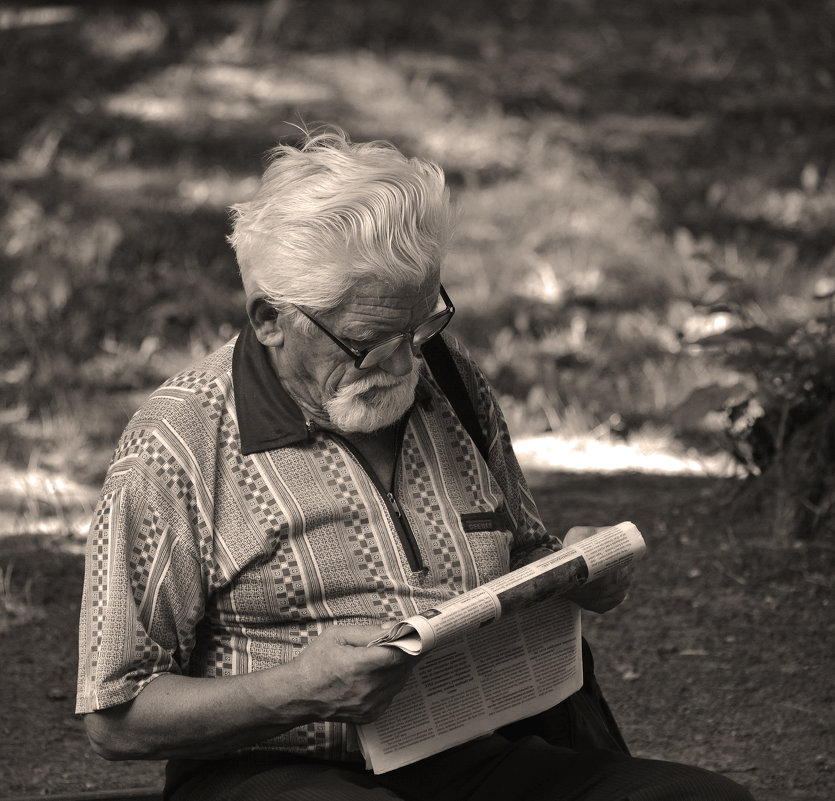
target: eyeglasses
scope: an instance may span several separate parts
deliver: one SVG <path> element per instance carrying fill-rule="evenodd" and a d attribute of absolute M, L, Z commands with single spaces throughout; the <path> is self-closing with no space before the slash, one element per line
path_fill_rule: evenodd
<path fill-rule="evenodd" d="M 354 366 L 359 369 L 367 369 L 377 366 L 393 355 L 405 340 L 409 342 L 413 352 L 418 350 L 447 326 L 454 315 L 455 309 L 443 286 L 440 285 L 440 295 L 445 305 L 444 309 L 435 313 L 408 331 L 387 338 L 366 349 L 361 350 L 353 347 L 337 336 L 308 312 L 292 303 L 299 312 L 313 323 L 347 354 L 354 358 Z"/>

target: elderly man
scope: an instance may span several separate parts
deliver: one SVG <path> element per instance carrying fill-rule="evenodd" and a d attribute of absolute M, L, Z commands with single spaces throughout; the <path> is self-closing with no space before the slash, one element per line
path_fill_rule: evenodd
<path fill-rule="evenodd" d="M 166 797 L 176 799 L 532 798 L 553 799 L 746 799 L 748 793 L 723 778 L 694 768 L 632 758 L 618 745 L 616 733 L 594 750 L 572 741 L 570 713 L 520 724 L 380 777 L 367 772 L 356 748 L 352 725 L 376 719 L 402 686 L 415 660 L 396 649 L 365 647 L 385 626 L 503 574 L 561 542 L 545 531 L 514 456 L 502 416 L 483 374 L 446 334 L 441 340 L 479 426 L 468 430 L 421 352 L 431 342 L 435 351 L 455 309 L 439 279 L 453 222 L 442 170 L 381 143 L 353 144 L 338 130 L 309 137 L 301 147 L 277 147 L 253 201 L 237 206 L 231 241 L 240 264 L 250 324 L 236 339 L 158 388 L 129 422 L 112 461 L 91 528 L 81 622 L 78 703 L 95 751 L 109 759 L 168 759 Z M 602 612 L 623 600 L 628 576 L 592 582 L 574 595 L 579 604 Z"/>

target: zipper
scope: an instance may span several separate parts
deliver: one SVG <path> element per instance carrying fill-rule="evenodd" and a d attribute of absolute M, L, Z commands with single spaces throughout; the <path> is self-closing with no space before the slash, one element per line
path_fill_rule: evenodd
<path fill-rule="evenodd" d="M 314 422 L 309 420 L 305 422 L 309 433 L 319 430 L 340 442 L 352 455 L 366 473 L 379 493 L 388 512 L 394 528 L 402 545 L 411 570 L 416 573 L 427 574 L 429 569 L 423 563 L 417 541 L 405 515 L 403 514 L 395 495 L 395 488 L 405 430 L 410 412 L 407 412 L 397 425 L 395 458 L 390 487 L 386 489 L 363 455 L 349 442 L 339 434 L 327 429 L 319 429 Z"/>
<path fill-rule="evenodd" d="M 402 521 L 403 516 L 396 499 L 392 491 L 386 492 L 386 496 L 392 508 L 398 519 Z"/>

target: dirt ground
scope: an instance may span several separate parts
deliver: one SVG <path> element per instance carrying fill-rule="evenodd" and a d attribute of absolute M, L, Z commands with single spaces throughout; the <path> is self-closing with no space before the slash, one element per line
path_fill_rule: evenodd
<path fill-rule="evenodd" d="M 626 605 L 604 616 L 588 616 L 584 629 L 595 650 L 599 676 L 634 754 L 691 762 L 722 772 L 750 787 L 760 801 L 830 801 L 835 795 L 835 722 L 832 715 L 835 686 L 830 664 L 835 628 L 831 602 L 835 549 L 829 542 L 781 546 L 758 534 L 755 520 L 725 523 L 725 504 L 734 488 L 728 481 L 629 474 L 610 476 L 540 473 L 530 478 L 544 516 L 557 532 L 579 523 L 602 524 L 631 518 L 646 536 L 648 551 Z M 162 766 L 157 763 L 108 763 L 91 754 L 79 720 L 73 716 L 76 661 L 75 640 L 83 561 L 78 539 L 28 535 L 0 538 L 0 554 L 8 628 L 1 633 L 4 655 L 11 655 L 0 690 L 2 740 L 0 744 L 0 797 L 162 785 Z"/>
<path fill-rule="evenodd" d="M 56 5 L 22 1 L 0 6 L 0 421 L 0 637 L 5 671 L 0 687 L 0 798 L 162 784 L 161 764 L 107 763 L 92 754 L 73 712 L 82 557 L 79 537 L 40 533 L 40 495 L 25 488 L 22 503 L 7 487 L 37 470 L 84 486 L 99 482 L 119 432 L 143 394 L 199 352 L 220 344 L 244 318 L 237 274 L 227 242 L 228 204 L 243 199 L 262 153 L 298 121 L 332 120 L 360 139 L 381 137 L 442 163 L 463 210 L 458 247 L 448 266 L 464 340 L 487 357 L 499 391 L 517 396 L 515 418 L 585 432 L 603 425 L 626 437 L 646 419 L 692 433 L 701 412 L 684 403 L 690 384 L 703 388 L 725 372 L 678 350 L 679 335 L 727 299 L 715 276 L 725 270 L 737 296 L 769 325 L 824 313 L 810 294 L 815 277 L 832 274 L 835 3 L 830 0 L 767 3 L 642 0 L 484 0 L 458 3 L 424 0 L 417 12 L 392 2 L 103 2 Z M 727 522 L 732 483 L 691 478 L 542 473 L 532 476 L 536 496 L 553 530 L 632 519 L 645 534 L 649 549 L 626 605 L 585 623 L 603 685 L 634 753 L 693 762 L 725 773 L 751 787 L 759 801 L 830 801 L 835 797 L 833 637 L 835 541 L 775 542 L 753 517 Z M 510 286 L 538 302 L 524 314 Z"/>

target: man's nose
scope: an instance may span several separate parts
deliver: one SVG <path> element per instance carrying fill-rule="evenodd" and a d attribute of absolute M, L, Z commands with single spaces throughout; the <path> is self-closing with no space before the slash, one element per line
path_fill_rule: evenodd
<path fill-rule="evenodd" d="M 404 339 L 400 346 L 386 359 L 377 366 L 383 370 L 395 376 L 405 376 L 411 372 L 414 364 L 412 350 L 409 342 Z"/>

